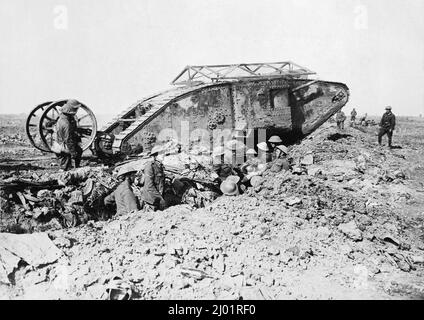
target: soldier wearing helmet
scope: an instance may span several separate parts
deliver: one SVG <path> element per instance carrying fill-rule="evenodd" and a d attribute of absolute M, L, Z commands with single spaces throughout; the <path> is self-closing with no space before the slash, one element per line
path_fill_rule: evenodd
<path fill-rule="evenodd" d="M 275 158 L 272 166 L 271 169 L 272 172 L 279 172 L 282 170 L 290 170 L 290 164 L 287 158 L 288 150 L 287 146 L 282 145 L 280 145 L 276 147 L 275 152 Z"/>
<path fill-rule="evenodd" d="M 281 138 L 278 136 L 275 135 L 271 137 L 268 141 L 268 142 L 270 145 L 272 149 L 276 149 L 274 148 L 279 145 L 283 142 Z"/>
<path fill-rule="evenodd" d="M 240 194 L 238 184 L 240 180 L 241 179 L 237 176 L 229 176 L 221 183 L 220 188 L 221 191 L 224 195 L 229 196 L 236 196 Z"/>
<path fill-rule="evenodd" d="M 56 140 L 53 145 L 52 151 L 54 152 L 59 159 L 61 168 L 66 171 L 72 168 L 72 159 L 74 159 L 75 164 L 75 168 L 79 168 L 82 154 L 82 150 L 78 143 L 82 140 L 81 139 L 77 132 L 77 123 L 75 119 L 75 116 L 81 103 L 74 99 L 70 99 L 62 108 L 59 118 L 55 126 Z"/>
<path fill-rule="evenodd" d="M 344 123 L 346 119 L 346 116 L 342 110 L 339 110 L 336 115 L 336 120 L 338 129 L 340 130 L 344 130 Z"/>
<path fill-rule="evenodd" d="M 257 157 L 257 153 L 254 149 L 250 149 L 246 151 L 246 156 L 247 158 L 246 162 L 241 165 L 240 168 L 241 173 L 244 175 L 242 179 L 241 183 L 246 185 L 247 187 L 249 184 L 249 182 L 252 177 L 258 174 L 258 165 L 260 164 L 260 160 Z"/>
<path fill-rule="evenodd" d="M 246 149 L 246 148 L 245 144 L 240 141 L 234 139 L 228 141 L 225 146 L 226 151 L 229 151 L 229 158 L 228 156 L 226 157 L 227 154 L 224 154 L 224 159 L 226 163 L 230 163 L 234 166 L 236 166 L 242 164 L 244 160 L 244 153 Z"/>
<path fill-rule="evenodd" d="M 355 124 L 357 113 L 356 109 L 354 107 L 353 110 L 351 112 L 351 126 Z"/>
<path fill-rule="evenodd" d="M 271 162 L 272 160 L 272 153 L 266 142 L 261 142 L 257 144 L 258 152 L 258 157 L 259 161 L 265 164 Z"/>
<path fill-rule="evenodd" d="M 139 209 L 138 203 L 135 195 L 131 187 L 132 183 L 134 183 L 134 174 L 138 171 L 130 165 L 127 165 L 120 168 L 118 172 L 118 178 L 122 181 L 113 193 L 112 193 L 104 199 L 105 206 L 109 206 L 115 203 L 116 205 L 116 211 L 117 215 L 122 215 L 134 211 L 138 211 Z"/>
<path fill-rule="evenodd" d="M 276 159 L 278 159 L 285 158 L 288 154 L 288 149 L 287 147 L 283 145 L 280 145 L 276 147 L 275 152 Z"/>
<path fill-rule="evenodd" d="M 212 154 L 213 158 L 213 169 L 220 179 L 222 181 L 224 181 L 228 176 L 233 175 L 237 175 L 232 164 L 231 160 L 225 159 L 228 150 L 221 146 L 215 147 Z"/>
<path fill-rule="evenodd" d="M 254 165 L 254 166 L 258 164 L 257 153 L 254 149 L 248 149 L 246 152 L 246 156 L 247 160 L 243 165 L 243 166 L 247 164 L 250 165 Z"/>
<path fill-rule="evenodd" d="M 269 146 L 270 144 L 270 151 L 272 159 L 273 160 L 275 160 L 276 156 L 275 154 L 277 146 L 281 145 L 283 143 L 282 139 L 278 136 L 274 135 L 268 141 Z"/>
<path fill-rule="evenodd" d="M 270 150 L 267 143 L 265 142 L 261 142 L 257 144 L 258 152 L 258 157 L 255 157 L 254 164 L 254 170 L 248 173 L 246 177 L 249 179 L 254 176 L 257 175 L 262 175 L 269 166 L 269 164 L 272 160 Z"/>
<path fill-rule="evenodd" d="M 380 122 L 380 129 L 378 135 L 378 142 L 380 146 L 382 143 L 382 137 L 387 134 L 388 140 L 388 145 L 390 149 L 392 146 L 392 137 L 396 122 L 396 118 L 394 114 L 393 114 L 391 110 L 391 106 L 387 106 L 386 108 L 386 112 L 384 113 Z"/>
<path fill-rule="evenodd" d="M 154 158 L 149 162 L 147 163 L 144 169 L 144 181 L 143 192 L 142 197 L 147 209 L 151 209 L 155 211 L 165 209 L 166 205 L 164 198 L 164 194 L 165 178 L 164 169 L 162 161 L 162 157 L 163 149 L 158 146 L 154 146 L 149 154 Z"/>

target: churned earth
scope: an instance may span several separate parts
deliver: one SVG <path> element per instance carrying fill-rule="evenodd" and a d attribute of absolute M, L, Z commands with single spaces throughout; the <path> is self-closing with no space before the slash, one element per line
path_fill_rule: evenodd
<path fill-rule="evenodd" d="M 185 205 L 174 206 L 162 212 L 138 213 L 115 217 L 108 221 L 91 221 L 78 227 L 46 231 L 48 236 L 61 253 L 54 262 L 36 267 L 28 263 L 21 263 L 9 276 L 9 283 L 0 284 L 0 297 L 8 299 L 111 299 L 110 290 L 119 288 L 131 294 L 131 299 L 422 299 L 424 295 L 424 227 L 423 223 L 424 203 L 424 130 L 424 121 L 418 118 L 398 119 L 398 128 L 394 136 L 395 148 L 379 147 L 376 142 L 377 127 L 348 128 L 340 132 L 332 124 L 326 124 L 302 142 L 288 148 L 295 165 L 293 172 L 267 172 L 256 187 L 237 197 L 220 197 L 205 208 L 195 209 Z"/>

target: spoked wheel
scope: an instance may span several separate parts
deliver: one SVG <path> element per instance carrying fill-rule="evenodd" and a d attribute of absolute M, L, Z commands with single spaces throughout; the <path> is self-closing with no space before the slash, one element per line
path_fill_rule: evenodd
<path fill-rule="evenodd" d="M 35 107 L 31 112 L 28 117 L 26 121 L 26 125 L 25 127 L 27 136 L 30 142 L 33 146 L 39 150 L 46 152 L 50 152 L 50 149 L 45 146 L 41 138 L 39 131 L 39 124 L 41 116 L 47 108 L 52 102 L 50 101 L 41 104 Z"/>
<path fill-rule="evenodd" d="M 54 135 L 54 127 L 59 118 L 60 112 L 60 108 L 69 100 L 61 100 L 50 104 L 41 116 L 39 124 L 39 133 L 44 146 L 46 148 L 51 152 L 51 147 L 55 138 Z M 85 105 L 82 102 L 75 117 L 77 124 L 77 131 L 81 139 L 81 148 L 84 150 L 88 149 L 96 137 L 97 127 L 96 119 L 92 111 Z"/>

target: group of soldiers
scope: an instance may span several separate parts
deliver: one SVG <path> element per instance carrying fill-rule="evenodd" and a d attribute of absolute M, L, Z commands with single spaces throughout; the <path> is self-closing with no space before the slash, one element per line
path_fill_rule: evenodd
<path fill-rule="evenodd" d="M 220 189 L 223 194 L 229 196 L 238 195 L 248 187 L 256 185 L 254 181 L 264 173 L 266 169 L 270 168 L 276 172 L 283 170 L 289 170 L 290 166 L 287 156 L 288 150 L 283 144 L 279 136 L 273 136 L 268 141 L 257 144 L 258 152 L 252 149 L 240 153 L 244 144 L 236 140 L 229 140 L 224 147 L 217 147 L 212 151 L 211 166 L 213 171 L 216 175 L 216 182 L 220 184 Z M 105 206 L 109 206 L 115 203 L 117 214 L 121 214 L 139 210 L 150 211 L 162 210 L 171 205 L 165 195 L 165 178 L 163 160 L 167 150 L 160 146 L 154 146 L 150 152 L 151 161 L 146 163 L 142 171 L 130 166 L 123 166 L 117 174 L 121 181 L 115 191 L 104 199 Z M 132 187 L 134 185 L 142 185 L 141 203 L 137 200 Z M 181 182 L 176 176 L 172 180 L 172 186 L 182 189 Z M 246 161 L 238 164 L 236 157 L 246 157 Z M 139 178 L 143 181 L 134 181 Z"/>
<path fill-rule="evenodd" d="M 222 193 L 229 196 L 239 194 L 251 186 L 255 186 L 268 168 L 273 172 L 278 172 L 282 170 L 290 170 L 290 162 L 288 158 L 288 150 L 279 136 L 271 136 L 267 142 L 263 141 L 256 145 L 257 151 L 253 148 L 246 150 L 243 143 L 235 139 L 227 142 L 225 146 L 216 147 L 212 153 L 212 167 L 217 177 Z M 164 198 L 165 180 L 163 161 L 165 150 L 159 146 L 154 146 L 150 152 L 150 161 L 145 165 L 142 176 L 142 200 L 140 204 L 132 189 L 138 170 L 129 166 L 123 166 L 118 173 L 120 183 L 114 191 L 103 200 L 106 206 L 115 203 L 119 214 L 144 208 L 148 210 L 162 210 L 168 206 Z M 62 107 L 60 115 L 55 127 L 56 137 L 52 147 L 60 162 L 61 169 L 67 172 L 72 166 L 73 159 L 75 169 L 80 166 L 82 151 L 75 116 L 81 104 L 77 100 L 71 99 Z M 389 147 L 392 147 L 392 138 L 396 121 L 389 105 L 380 122 L 380 129 L 378 135 L 378 142 L 381 146 L 383 136 L 387 134 Z M 336 116 L 337 126 L 344 131 L 345 114 L 340 110 Z M 353 109 L 351 113 L 351 123 L 356 121 L 357 111 Z M 243 160 L 238 163 L 239 158 Z"/>
<path fill-rule="evenodd" d="M 391 105 L 385 108 L 386 112 L 383 115 L 381 119 L 379 124 L 380 128 L 378 134 L 378 143 L 381 147 L 382 143 L 382 139 L 385 134 L 388 138 L 388 146 L 392 149 L 392 138 L 396 123 L 396 118 L 392 111 Z M 344 123 L 346 120 L 346 116 L 341 109 L 336 115 L 336 120 L 337 126 L 340 130 L 344 130 Z M 356 119 L 357 113 L 355 108 L 352 109 L 350 123 L 353 127 L 356 123 Z M 358 120 L 363 127 L 366 123 L 367 113 Z"/>
<path fill-rule="evenodd" d="M 118 177 L 121 181 L 117 188 L 109 195 L 104 200 L 105 205 L 116 203 L 117 213 L 122 213 L 140 209 L 141 205 L 153 210 L 162 209 L 166 206 L 163 197 L 163 192 L 165 180 L 165 176 L 162 163 L 158 158 L 161 151 L 160 147 L 154 147 L 149 154 L 153 158 L 145 167 L 143 176 L 144 180 L 142 197 L 143 201 L 142 205 L 139 204 L 131 187 L 134 182 L 137 170 L 128 166 L 122 167 L 118 173 Z M 81 139 L 77 129 L 77 124 L 75 117 L 81 104 L 77 100 L 71 99 L 62 107 L 59 118 L 55 126 L 55 138 L 52 146 L 52 150 L 56 155 L 60 162 L 60 166 L 63 171 L 69 171 L 72 167 L 79 168 L 83 151 L 80 145 Z M 74 167 L 72 164 L 72 159 L 74 162 Z"/>
<path fill-rule="evenodd" d="M 260 178 L 267 169 L 271 169 L 272 172 L 277 172 L 290 169 L 290 163 L 288 157 L 288 148 L 282 144 L 284 143 L 279 136 L 271 136 L 267 142 L 264 141 L 257 144 L 257 151 L 252 148 L 245 151 L 245 145 L 237 140 L 229 140 L 224 148 L 220 147 L 215 148 L 212 154 L 213 158 L 213 167 L 221 182 L 220 188 L 222 193 L 228 196 L 237 195 L 245 191 L 248 187 L 256 185 L 261 179 Z M 237 164 L 237 157 L 243 159 L 247 160 Z"/>
<path fill-rule="evenodd" d="M 244 144 L 237 140 L 230 140 L 224 146 L 215 148 L 212 153 L 211 166 L 217 177 L 217 181 L 223 194 L 234 195 L 244 191 L 247 187 L 252 186 L 265 171 L 273 163 L 271 170 L 289 170 L 289 162 L 287 158 L 288 150 L 279 136 L 273 136 L 266 142 L 257 143 L 257 151 L 253 149 L 245 150 Z M 117 175 L 120 181 L 118 186 L 104 200 L 105 207 L 116 205 L 117 214 L 143 209 L 148 210 L 162 210 L 168 206 L 164 196 L 165 188 L 165 177 L 163 160 L 166 150 L 159 146 L 154 146 L 148 155 L 152 158 L 146 163 L 142 172 L 128 165 L 122 166 Z M 60 161 L 61 170 L 67 171 L 73 167 L 78 168 L 81 162 L 82 149 L 79 145 L 81 141 L 77 128 L 75 116 L 81 104 L 77 100 L 71 99 L 62 107 L 60 115 L 55 127 L 56 135 L 52 149 Z M 138 185 L 142 187 L 141 202 L 134 193 L 133 185 Z M 241 157 L 244 160 L 237 164 L 237 157 Z M 74 166 L 71 165 L 74 160 Z"/>
<path fill-rule="evenodd" d="M 347 118 L 345 114 L 342 110 L 339 110 L 336 115 L 336 119 L 337 126 L 340 130 L 344 130 L 345 129 L 344 124 Z M 350 125 L 351 127 L 356 125 L 357 123 L 357 112 L 355 108 L 352 109 L 350 116 Z M 367 119 L 368 115 L 366 112 L 364 116 L 359 117 L 358 122 L 361 126 L 366 126 L 367 124 Z"/>
<path fill-rule="evenodd" d="M 158 146 L 154 146 L 150 152 L 151 160 L 146 163 L 142 175 L 138 169 L 130 165 L 122 166 L 117 175 L 121 181 L 117 188 L 109 195 L 104 200 L 104 205 L 109 206 L 116 204 L 116 211 L 118 215 L 143 209 L 147 211 L 165 210 L 166 204 L 164 199 L 165 177 L 163 162 L 163 149 Z M 141 204 L 138 200 L 134 193 L 132 185 L 142 185 Z M 141 179 L 143 181 L 135 181 Z"/>

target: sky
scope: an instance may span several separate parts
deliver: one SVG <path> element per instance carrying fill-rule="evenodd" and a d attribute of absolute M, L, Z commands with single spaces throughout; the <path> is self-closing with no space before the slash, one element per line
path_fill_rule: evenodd
<path fill-rule="evenodd" d="M 29 113 L 36 105 L 49 100 L 76 98 L 91 108 L 95 114 L 117 114 L 138 100 L 153 93 L 169 88 L 169 84 L 186 65 L 268 62 L 290 60 L 317 72 L 319 79 L 346 83 L 350 89 L 351 95 L 346 111 L 354 107 L 362 114 L 378 115 L 383 113 L 385 105 L 392 105 L 395 115 L 424 115 L 424 0 L 418 0 L 182 0 L 0 0 L 0 113 Z"/>

